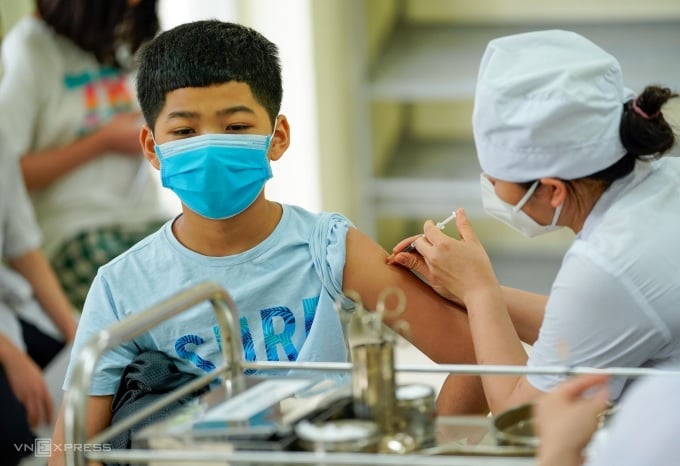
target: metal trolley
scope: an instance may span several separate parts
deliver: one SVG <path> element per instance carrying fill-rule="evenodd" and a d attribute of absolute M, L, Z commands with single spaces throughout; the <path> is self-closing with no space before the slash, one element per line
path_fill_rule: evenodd
<path fill-rule="evenodd" d="M 245 361 L 238 326 L 239 321 L 235 306 L 229 294 L 217 284 L 207 282 L 181 292 L 101 332 L 84 347 L 73 368 L 71 385 L 65 396 L 64 421 L 64 439 L 66 445 L 78 445 L 82 447 L 66 449 L 66 463 L 71 466 L 85 466 L 88 461 L 100 461 L 106 463 L 159 464 L 300 465 L 375 465 L 522 466 L 534 464 L 533 455 L 517 454 L 517 450 L 482 446 L 466 448 L 455 442 L 412 451 L 406 454 L 369 453 L 365 452 L 229 450 L 197 446 L 181 449 L 162 449 L 134 448 L 125 450 L 96 448 L 155 412 L 209 384 L 220 376 L 227 399 L 247 390 L 245 371 L 249 369 L 266 370 L 297 369 L 325 371 L 352 372 L 353 363 L 282 363 Z M 220 330 L 224 363 L 214 371 L 190 382 L 89 439 L 86 438 L 87 402 L 90 383 L 97 361 L 103 353 L 142 334 L 164 321 L 206 300 L 212 304 Z M 418 373 L 433 372 L 466 375 L 492 374 L 511 375 L 532 373 L 573 374 L 600 372 L 629 377 L 670 372 L 651 369 L 629 369 L 625 368 L 600 370 L 575 367 L 552 367 L 530 368 L 520 366 L 461 365 L 396 365 L 393 370 Z M 488 431 L 491 418 L 482 416 L 441 416 L 436 419 L 437 429 L 484 432 Z"/>

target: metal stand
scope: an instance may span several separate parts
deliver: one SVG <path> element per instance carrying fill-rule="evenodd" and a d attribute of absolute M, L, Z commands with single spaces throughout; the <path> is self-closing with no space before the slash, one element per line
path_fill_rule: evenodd
<path fill-rule="evenodd" d="M 65 397 L 64 425 L 65 443 L 81 447 L 66 450 L 66 464 L 70 466 L 85 466 L 89 460 L 109 463 L 162 464 L 214 464 L 247 465 L 271 464 L 288 465 L 445 465 L 530 466 L 534 459 L 510 448 L 505 456 L 484 448 L 472 449 L 445 445 L 404 454 L 307 452 L 291 451 L 230 451 L 201 448 L 177 450 L 155 450 L 137 449 L 104 451 L 96 447 L 160 409 L 220 377 L 224 379 L 224 388 L 228 396 L 233 396 L 245 390 L 246 384 L 243 374 L 245 369 L 276 370 L 288 369 L 353 372 L 353 363 L 269 362 L 250 362 L 244 360 L 236 309 L 230 295 L 216 283 L 203 283 L 173 296 L 146 310 L 138 313 L 108 329 L 104 329 L 85 346 L 74 366 L 70 388 Z M 213 371 L 170 393 L 157 402 L 116 424 L 90 439 L 86 439 L 87 402 L 91 378 L 97 361 L 104 352 L 140 335 L 162 322 L 204 301 L 211 301 L 220 328 L 224 364 Z M 531 373 L 558 374 L 606 373 L 616 376 L 634 377 L 653 374 L 680 375 L 680 371 L 665 371 L 641 368 L 622 368 L 600 369 L 561 366 L 541 367 L 474 365 L 440 365 L 434 366 L 400 365 L 395 367 L 395 371 L 448 373 L 461 375 L 502 374 L 514 375 Z M 437 423 L 441 428 L 466 426 L 484 431 L 490 418 L 481 416 L 439 417 Z"/>

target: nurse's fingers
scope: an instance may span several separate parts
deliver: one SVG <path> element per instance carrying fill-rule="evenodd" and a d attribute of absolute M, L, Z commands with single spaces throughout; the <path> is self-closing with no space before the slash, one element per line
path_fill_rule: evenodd
<path fill-rule="evenodd" d="M 423 229 L 424 233 L 423 235 L 430 243 L 434 244 L 440 239 L 446 237 L 445 233 L 443 233 L 440 229 L 436 227 L 434 222 L 431 220 L 427 220 L 424 224 Z"/>
<path fill-rule="evenodd" d="M 424 277 L 428 283 L 431 279 L 429 268 L 420 254 L 408 253 L 399 253 L 388 258 L 388 264 L 393 265 L 398 265 L 417 273 Z"/>
<path fill-rule="evenodd" d="M 413 235 L 415 236 L 408 237 L 398 242 L 392 249 L 392 254 L 396 254 L 403 251 L 403 250 L 409 246 L 417 239 L 423 235 Z"/>
<path fill-rule="evenodd" d="M 462 240 L 469 242 L 480 243 L 476 235 L 464 209 L 460 207 L 456 212 L 456 226 L 460 235 Z"/>
<path fill-rule="evenodd" d="M 478 242 L 477 237 L 463 207 L 456 210 L 455 222 L 456 220 L 456 226 L 462 240 L 469 242 L 471 241 Z M 435 244 L 444 239 L 448 239 L 452 238 L 442 231 L 430 219 L 424 223 L 424 232 L 425 236 L 429 241 L 430 243 Z"/>

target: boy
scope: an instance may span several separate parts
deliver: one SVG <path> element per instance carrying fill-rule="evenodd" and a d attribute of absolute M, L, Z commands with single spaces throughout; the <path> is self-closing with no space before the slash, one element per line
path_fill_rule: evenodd
<path fill-rule="evenodd" d="M 410 272 L 386 265 L 387 253 L 338 214 L 314 214 L 297 207 L 279 204 L 265 198 L 263 186 L 271 174 L 269 163 L 280 159 L 290 143 L 290 129 L 286 116 L 279 114 L 282 92 L 281 75 L 276 46 L 250 28 L 212 20 L 181 25 L 156 37 L 141 53 L 137 81 L 138 98 L 146 121 L 139 138 L 148 161 L 161 172 L 162 184 L 175 192 L 182 202 L 182 214 L 124 254 L 100 269 L 88 295 L 75 343 L 73 355 L 96 332 L 175 293 L 208 279 L 221 284 L 231 295 L 238 310 L 247 360 L 347 361 L 342 329 L 333 303 L 347 291 L 356 291 L 369 309 L 375 309 L 377 295 L 388 286 L 397 286 L 406 292 L 408 309 L 399 317 L 410 324 L 411 340 L 436 362 L 475 362 L 465 313 L 442 299 Z M 112 397 L 123 369 L 141 349 L 160 349 L 175 359 L 180 370 L 200 374 L 215 367 L 220 359 L 215 332 L 216 324 L 208 303 L 203 303 L 101 358 L 91 385 L 89 434 L 100 431 L 110 423 Z M 457 410 L 479 410 L 483 403 L 477 378 L 460 377 L 456 394 Z M 60 423 L 54 441 L 60 441 Z"/>
<path fill-rule="evenodd" d="M 2 249 L 2 261 L 0 265 L 0 405 L 4 409 L 0 421 L 0 457 L 5 465 L 18 464 L 22 457 L 31 453 L 25 447 L 33 447 L 35 438 L 34 428 L 52 423 L 53 402 L 42 371 L 63 348 L 65 343 L 73 340 L 76 327 L 73 311 L 40 247 L 41 237 L 18 165 L 6 150 L 6 138 L 0 135 L 0 245 Z"/>

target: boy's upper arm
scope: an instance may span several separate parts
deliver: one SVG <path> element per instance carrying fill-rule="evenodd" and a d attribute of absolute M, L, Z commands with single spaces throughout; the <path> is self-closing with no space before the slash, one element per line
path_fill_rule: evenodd
<path fill-rule="evenodd" d="M 412 343 L 437 363 L 474 363 L 475 359 L 471 336 L 466 313 L 459 307 L 435 293 L 430 287 L 411 272 L 399 266 L 386 264 L 387 252 L 369 237 L 354 228 L 350 228 L 347 233 L 346 256 L 343 277 L 343 292 L 354 291 L 359 294 L 365 307 L 372 310 L 376 308 L 377 299 L 380 292 L 389 287 L 397 287 L 404 291 L 406 298 L 406 310 L 397 318 L 408 323 L 409 330 L 406 336 Z M 395 321 L 386 321 L 392 327 Z"/>

